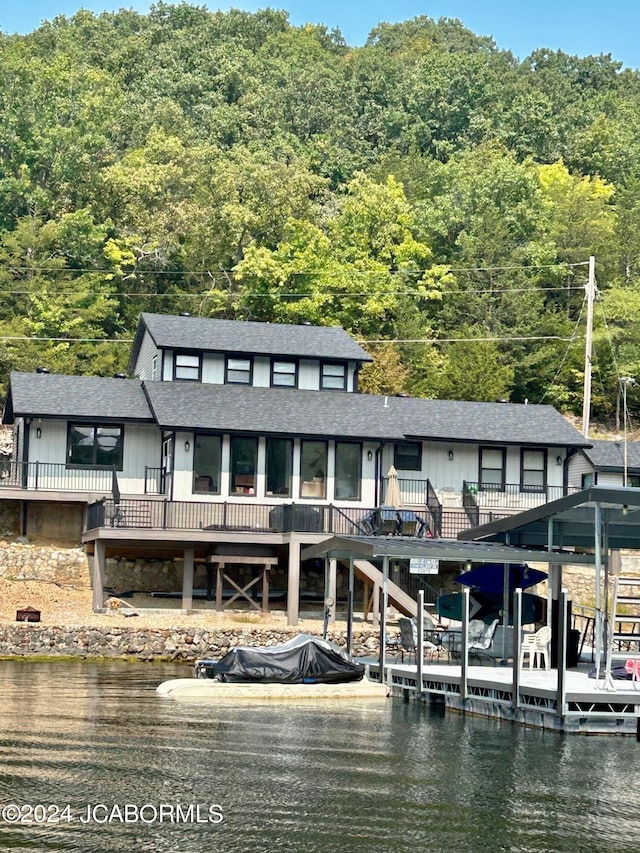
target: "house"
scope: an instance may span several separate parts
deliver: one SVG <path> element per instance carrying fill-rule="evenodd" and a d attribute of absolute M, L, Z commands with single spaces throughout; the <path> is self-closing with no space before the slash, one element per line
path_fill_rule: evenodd
<path fill-rule="evenodd" d="M 597 485 L 604 486 L 621 486 L 640 487 L 640 442 L 615 440 L 592 440 L 590 448 L 582 448 L 571 459 L 569 465 L 569 485 L 574 488 L 582 489 Z"/>
<path fill-rule="evenodd" d="M 93 562 L 94 607 L 103 607 L 105 589 L 174 587 L 181 580 L 183 608 L 192 606 L 194 583 L 221 607 L 225 584 L 254 606 L 261 594 L 263 606 L 276 590 L 286 597 L 290 623 L 295 624 L 304 594 L 323 596 L 322 578 L 317 566 L 301 566 L 300 549 L 333 533 L 396 533 L 454 537 L 459 530 L 540 504 L 567 493 L 569 460 L 591 445 L 551 406 L 431 400 L 361 394 L 358 390 L 359 370 L 371 358 L 343 329 L 143 314 L 134 340 L 127 377 L 60 376 L 44 372 L 11 374 L 3 420 L 14 429 L 14 454 L 6 476 L 0 482 L 0 499 L 21 502 L 21 534 L 57 537 L 62 533 L 83 542 Z M 180 568 L 160 579 L 154 568 L 123 577 L 127 565 L 157 559 L 176 562 Z M 397 473 L 403 511 L 383 508 L 393 467 Z M 379 584 L 374 566 L 357 566 L 366 590 Z M 126 566 L 118 576 L 112 566 L 117 560 Z M 396 603 L 407 607 L 398 589 Z"/>

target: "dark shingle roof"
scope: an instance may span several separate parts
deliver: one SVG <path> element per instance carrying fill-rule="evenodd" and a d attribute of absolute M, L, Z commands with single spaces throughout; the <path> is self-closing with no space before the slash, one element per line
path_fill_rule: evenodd
<path fill-rule="evenodd" d="M 140 381 L 124 379 L 13 372 L 10 377 L 10 386 L 3 417 L 3 423 L 13 423 L 14 417 L 50 417 L 88 419 L 104 421 L 154 421 Z"/>
<path fill-rule="evenodd" d="M 146 327 L 158 348 L 164 349 L 197 350 L 205 352 L 230 352 L 287 357 L 335 358 L 341 360 L 349 359 L 366 363 L 373 359 L 355 342 L 345 330 L 339 327 L 328 327 L 266 323 L 142 313 L 129 362 L 129 371 L 133 371 Z"/>
<path fill-rule="evenodd" d="M 597 470 L 623 471 L 624 467 L 624 442 L 609 440 L 595 440 L 591 442 L 593 447 L 584 452 Z M 627 468 L 640 469 L 640 442 L 627 442 Z"/>
<path fill-rule="evenodd" d="M 464 402 L 378 396 L 359 394 L 187 383 L 147 382 L 145 386 L 151 407 L 160 426 L 169 429 L 258 432 L 276 434 L 309 435 L 396 440 L 404 437 L 488 443 L 582 447 L 591 445 L 551 406 Z"/>

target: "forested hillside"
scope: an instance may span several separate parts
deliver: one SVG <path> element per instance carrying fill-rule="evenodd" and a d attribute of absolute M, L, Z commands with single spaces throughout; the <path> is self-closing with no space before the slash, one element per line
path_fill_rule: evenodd
<path fill-rule="evenodd" d="M 232 318 L 342 325 L 359 339 L 377 360 L 363 375 L 364 390 L 458 399 L 546 402 L 568 411 L 581 411 L 588 258 L 595 255 L 599 296 L 595 308 L 593 405 L 596 416 L 613 418 L 619 395 L 619 376 L 640 376 L 640 76 L 606 56 L 578 58 L 542 48 L 521 62 L 452 20 L 422 17 L 396 25 L 380 24 L 363 48 L 353 49 L 338 34 L 319 27 L 292 28 L 285 11 L 211 13 L 202 8 L 157 4 L 148 16 L 129 11 L 55 19 L 27 36 L 0 36 L 0 381 L 13 369 L 30 370 L 41 364 L 56 372 L 113 374 L 123 368 L 140 310 Z M 629 407 L 638 411 L 640 395 L 629 387 Z"/>

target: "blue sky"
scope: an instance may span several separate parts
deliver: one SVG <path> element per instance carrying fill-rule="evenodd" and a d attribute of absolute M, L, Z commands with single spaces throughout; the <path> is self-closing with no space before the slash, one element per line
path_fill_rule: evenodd
<path fill-rule="evenodd" d="M 458 18 L 476 34 L 492 36 L 499 47 L 510 50 L 521 60 L 537 48 L 544 47 L 580 56 L 608 53 L 628 67 L 640 70 L 640 0 L 547 0 L 454 0 L 431 2 L 427 0 L 270 0 L 263 2 L 238 2 L 227 4 L 193 0 L 194 5 L 205 5 L 212 10 L 234 7 L 252 11 L 268 6 L 288 10 L 291 23 L 297 26 L 308 22 L 325 24 L 329 29 L 338 28 L 349 45 L 356 46 L 363 44 L 372 28 L 381 21 L 396 22 L 422 15 L 437 19 L 442 16 Z M 117 10 L 120 6 L 147 13 L 150 3 L 145 0 L 5 0 L 0 0 L 0 30 L 6 33 L 27 33 L 38 27 L 42 20 L 50 20 L 60 14 L 71 16 L 81 7 L 96 12 Z"/>

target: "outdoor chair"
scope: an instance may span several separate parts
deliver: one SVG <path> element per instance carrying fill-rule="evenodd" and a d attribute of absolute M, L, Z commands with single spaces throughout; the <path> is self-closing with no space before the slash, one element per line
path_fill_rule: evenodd
<path fill-rule="evenodd" d="M 538 632 L 525 634 L 522 640 L 520 652 L 520 669 L 524 667 L 525 658 L 526 656 L 529 669 L 534 669 L 542 666 L 543 661 L 545 670 L 549 670 L 550 662 L 549 649 L 551 637 L 551 628 L 548 626 L 544 626 L 537 631 Z"/>
<path fill-rule="evenodd" d="M 397 620 L 400 631 L 400 652 L 401 662 L 404 662 L 404 657 L 406 653 L 410 659 L 412 655 L 416 662 L 417 636 L 412 620 L 407 617 L 401 617 Z"/>
<path fill-rule="evenodd" d="M 398 620 L 398 625 L 400 629 L 400 638 L 399 638 L 401 662 L 404 662 L 404 657 L 405 653 L 412 657 L 417 664 L 417 649 L 418 645 L 417 634 L 417 625 L 415 620 L 407 617 L 400 617 Z M 423 650 L 425 657 L 430 659 L 438 656 L 440 650 L 437 644 L 427 640 L 423 642 Z"/>
<path fill-rule="evenodd" d="M 495 660 L 488 652 L 492 645 L 499 619 L 495 618 L 490 624 L 478 619 L 474 619 L 470 620 L 468 628 L 468 642 L 467 647 L 469 658 L 474 657 L 478 659 L 482 665 L 484 660 L 491 664 L 495 665 Z M 454 645 L 449 649 L 453 657 L 459 656 L 462 651 L 462 638 L 456 638 Z"/>

